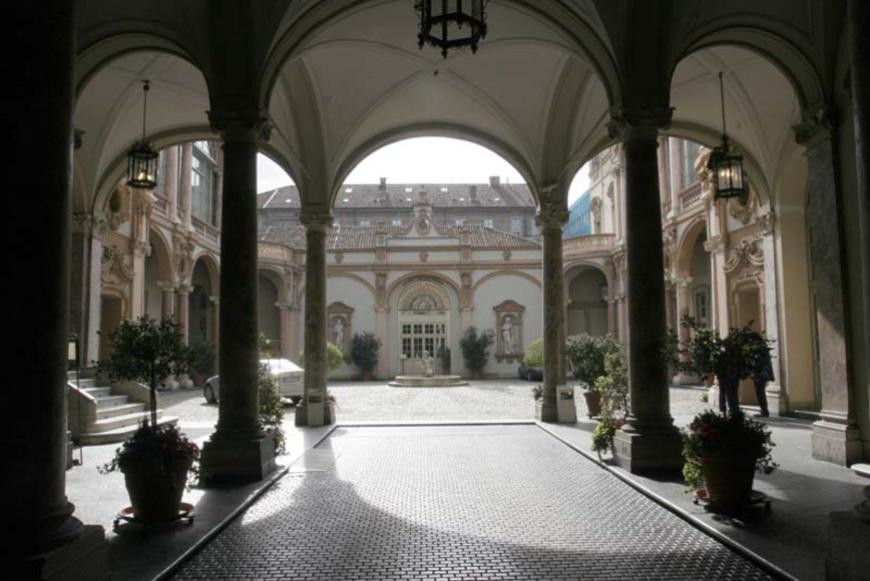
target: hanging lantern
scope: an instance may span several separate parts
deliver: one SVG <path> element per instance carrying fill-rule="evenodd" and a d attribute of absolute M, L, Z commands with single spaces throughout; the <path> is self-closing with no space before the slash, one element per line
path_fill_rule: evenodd
<path fill-rule="evenodd" d="M 712 175 L 714 195 L 715 199 L 725 199 L 746 196 L 748 192 L 743 169 L 743 156 L 730 148 L 729 141 L 726 130 L 724 100 L 723 73 L 719 72 L 721 107 L 722 111 L 723 131 L 721 144 L 712 151 L 706 167 L 711 171 Z"/>
<path fill-rule="evenodd" d="M 131 187 L 152 190 L 156 187 L 157 183 L 158 153 L 152 149 L 149 143 L 145 140 L 146 132 L 147 106 L 147 95 L 150 88 L 149 80 L 143 81 L 143 110 L 142 139 L 134 143 L 128 155 L 127 185 Z"/>
<path fill-rule="evenodd" d="M 418 41 L 421 49 L 427 43 L 441 49 L 442 56 L 446 58 L 448 49 L 469 46 L 474 54 L 480 40 L 485 37 L 487 30 L 485 11 L 488 0 L 416 0 L 415 7 L 419 16 L 419 26 Z"/>

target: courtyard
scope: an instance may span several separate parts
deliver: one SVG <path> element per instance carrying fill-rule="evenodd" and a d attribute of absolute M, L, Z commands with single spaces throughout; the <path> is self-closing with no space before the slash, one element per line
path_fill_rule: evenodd
<path fill-rule="evenodd" d="M 831 510 L 848 510 L 862 496 L 859 478 L 846 469 L 808 459 L 811 422 L 782 418 L 768 420 L 777 444 L 774 456 L 781 466 L 774 474 L 756 477 L 756 488 L 772 497 L 772 512 L 752 511 L 745 521 L 718 520 L 693 503 L 681 480 L 632 475 L 607 462 L 599 463 L 589 451 L 594 420 L 587 419 L 582 396 L 577 397 L 578 423 L 554 426 L 535 423 L 530 381 L 486 380 L 455 388 L 393 388 L 379 382 L 336 382 L 329 387 L 337 400 L 338 427 L 295 429 L 292 406 L 286 406 L 287 454 L 279 459 L 280 470 L 266 483 L 229 491 L 191 490 L 184 497 L 198 515 L 193 525 L 154 535 L 129 524 L 111 532 L 116 511 L 129 503 L 121 474 L 100 475 L 95 467 L 109 459 L 117 445 L 86 447 L 83 465 L 68 472 L 68 495 L 81 517 L 106 527 L 115 578 L 150 579 L 172 574 L 181 579 L 268 578 L 267 572 L 276 578 L 450 578 L 552 579 L 561 578 L 769 578 L 823 579 L 827 515 Z M 203 443 L 214 429 L 218 406 L 205 403 L 199 388 L 161 393 L 161 404 L 189 436 Z M 705 406 L 699 389 L 673 386 L 669 392 L 676 425 L 683 427 Z M 766 570 L 728 547 L 723 540 L 774 565 Z"/>

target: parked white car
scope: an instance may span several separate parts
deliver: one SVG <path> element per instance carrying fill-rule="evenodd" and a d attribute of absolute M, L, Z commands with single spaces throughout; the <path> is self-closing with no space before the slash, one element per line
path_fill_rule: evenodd
<path fill-rule="evenodd" d="M 290 399 L 294 405 L 299 403 L 303 397 L 304 375 L 304 370 L 288 359 L 261 359 L 260 363 L 268 366 L 269 372 L 276 384 L 282 397 Z M 216 403 L 219 398 L 220 376 L 216 375 L 207 379 L 203 387 L 203 395 L 208 403 Z"/>

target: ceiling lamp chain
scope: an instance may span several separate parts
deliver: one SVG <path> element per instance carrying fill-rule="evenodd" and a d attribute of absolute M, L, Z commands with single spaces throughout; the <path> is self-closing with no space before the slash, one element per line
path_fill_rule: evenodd
<path fill-rule="evenodd" d="M 487 30 L 485 10 L 489 0 L 415 0 L 415 8 L 419 16 L 419 25 L 418 42 L 421 49 L 427 43 L 441 49 L 442 56 L 446 59 L 448 49 L 469 46 L 474 54 L 477 50 L 479 41 L 486 36 Z"/>
<path fill-rule="evenodd" d="M 135 142 L 128 154 L 127 185 L 131 187 L 152 190 L 157 186 L 158 155 L 146 140 L 147 102 L 148 91 L 151 89 L 149 80 L 143 80 L 143 109 L 142 136 L 141 140 Z"/>
<path fill-rule="evenodd" d="M 712 172 L 714 195 L 715 199 L 741 198 L 745 199 L 748 193 L 742 162 L 744 158 L 736 151 L 731 149 L 726 129 L 726 123 L 724 97 L 723 73 L 719 71 L 720 96 L 723 134 L 721 144 L 712 150 L 707 167 Z"/>

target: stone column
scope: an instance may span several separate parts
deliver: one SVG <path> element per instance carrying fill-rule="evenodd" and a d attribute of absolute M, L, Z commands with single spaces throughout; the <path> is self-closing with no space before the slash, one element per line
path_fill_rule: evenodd
<path fill-rule="evenodd" d="M 161 281 L 156 284 L 161 291 L 162 299 L 162 304 L 161 315 L 162 319 L 172 319 L 175 315 L 175 305 L 176 301 L 175 292 L 175 285 L 171 282 L 165 281 Z"/>
<path fill-rule="evenodd" d="M 677 317 L 677 332 L 681 349 L 684 349 L 688 344 L 690 340 L 690 330 L 682 325 L 683 317 L 690 315 L 691 297 L 691 285 L 692 281 L 691 277 L 680 277 L 674 281 Z M 692 374 L 681 370 L 674 379 L 674 383 L 679 385 L 688 384 L 693 384 L 699 379 Z M 679 357 L 682 364 L 688 363 L 689 359 L 688 354 L 682 352 Z"/>
<path fill-rule="evenodd" d="M 98 357 L 98 337 L 97 332 L 99 325 L 102 245 L 98 234 L 105 226 L 104 221 L 89 214 L 73 214 L 72 229 L 70 311 L 70 332 L 78 336 L 80 348 L 80 359 L 82 366 L 86 366 Z"/>
<path fill-rule="evenodd" d="M 614 337 L 618 337 L 618 328 L 616 306 L 617 308 L 617 299 L 612 295 L 607 301 L 608 319 L 608 333 Z"/>
<path fill-rule="evenodd" d="M 258 262 L 256 196 L 258 139 L 265 120 L 260 112 L 234 111 L 211 111 L 209 115 L 212 126 L 219 131 L 223 140 L 224 170 L 224 190 L 221 232 L 220 296 L 222 303 L 219 314 L 219 372 L 221 379 L 218 422 L 215 432 L 202 449 L 201 474 L 206 486 L 227 482 L 258 481 L 275 468 L 273 441 L 264 435 L 259 425 L 258 392 L 259 348 L 258 342 L 257 301 Z"/>
<path fill-rule="evenodd" d="M 166 149 L 165 174 L 163 177 L 165 194 L 168 201 L 168 216 L 173 222 L 177 222 L 178 210 L 178 173 L 179 169 L 178 150 L 178 146 L 173 146 Z"/>
<path fill-rule="evenodd" d="M 564 376 L 559 376 L 562 368 L 564 313 L 563 267 L 562 252 L 562 227 L 568 216 L 565 200 L 552 198 L 541 201 L 538 218 L 542 234 L 543 248 L 543 320 L 544 324 L 543 335 L 544 369 L 543 397 L 538 419 L 545 422 L 558 422 L 557 407 L 557 386 L 564 382 Z"/>
<path fill-rule="evenodd" d="M 215 345 L 220 345 L 220 300 L 219 296 L 210 296 L 209 298 L 212 310 L 213 332 L 212 343 Z M 215 369 L 219 369 L 220 357 L 219 349 L 215 349 L 215 362 L 214 360 Z"/>
<path fill-rule="evenodd" d="M 657 127 L 666 126 L 670 119 L 670 109 L 663 107 L 622 110 L 623 116 L 611 124 L 611 135 L 620 135 L 624 144 L 626 181 L 626 236 L 629 310 L 629 348 L 628 352 L 631 413 L 625 426 L 616 433 L 615 442 L 617 463 L 632 472 L 676 470 L 681 467 L 681 439 L 669 413 L 669 388 L 667 378 L 667 363 L 662 355 L 666 329 L 665 322 L 662 223 L 658 183 L 657 150 Z"/>
<path fill-rule="evenodd" d="M 1 490 L 4 526 L 10 534 L 4 542 L 3 574 L 10 579 L 108 579 L 108 550 L 102 526 L 82 526 L 65 494 L 66 457 L 68 452 L 66 394 L 71 246 L 73 131 L 73 60 L 76 53 L 74 12 L 76 4 L 60 0 L 16 7 L 16 44 L 26 58 L 10 55 L 8 76 L 15 79 L 15 88 L 4 97 L 4 104 L 12 114 L 5 123 L 11 156 L 5 196 L 6 269 L 4 289 L 9 307 L 3 327 L 15 335 L 6 355 L 10 362 L 8 382 L 21 387 L 8 390 L 3 407 L 4 460 Z M 34 175 L 39 177 L 39 188 L 33 188 Z"/>
<path fill-rule="evenodd" d="M 180 331 L 185 345 L 189 344 L 189 305 L 190 287 L 181 284 L 177 289 L 176 293 L 177 301 L 177 306 L 176 310 Z"/>
<path fill-rule="evenodd" d="M 326 405 L 328 372 L 327 355 L 326 274 L 326 237 L 333 218 L 325 209 L 312 211 L 304 209 L 300 216 L 300 221 L 306 228 L 305 285 L 305 303 L 304 362 L 305 374 L 304 395 L 303 402 L 296 408 L 296 425 L 307 426 L 320 426 L 331 423 L 332 419 Z"/>
<path fill-rule="evenodd" d="M 290 329 L 288 340 L 288 351 L 289 359 L 296 361 L 302 364 L 303 362 L 299 360 L 300 344 L 299 340 L 300 334 L 300 308 L 295 305 L 288 307 L 288 317 Z"/>
<path fill-rule="evenodd" d="M 845 260 L 845 229 L 835 126 L 830 111 L 824 110 L 795 127 L 796 140 L 806 147 L 805 154 L 808 166 L 807 210 L 812 284 L 814 295 L 819 376 L 821 392 L 821 419 L 813 424 L 812 449 L 814 458 L 847 465 L 860 460 L 862 452 L 859 432 L 855 420 L 853 377 L 848 363 L 851 350 L 850 340 L 847 271 Z"/>
<path fill-rule="evenodd" d="M 765 390 L 768 400 L 768 405 L 771 416 L 777 417 L 785 414 L 788 410 L 787 401 L 787 395 L 782 388 L 781 344 L 779 338 L 779 321 L 777 300 L 778 294 L 778 285 L 774 230 L 774 219 L 772 214 L 765 214 L 759 220 L 762 226 L 763 236 L 760 243 L 764 258 L 764 300 L 765 333 L 768 339 L 772 341 L 771 349 L 772 367 L 775 376 L 774 380 L 768 383 Z"/>
<path fill-rule="evenodd" d="M 867 38 L 867 32 L 870 27 L 870 4 L 861 0 L 847 0 L 847 21 L 849 25 L 851 65 L 850 69 L 853 121 L 855 140 L 856 180 L 858 196 L 858 237 L 857 246 L 859 250 L 862 273 L 864 336 L 864 381 L 870 385 L 870 43 Z M 865 462 L 870 458 L 866 442 L 870 439 L 867 423 L 870 419 L 866 410 L 863 415 L 864 421 Z M 865 384 L 864 388 L 868 393 L 864 400 L 865 410 L 867 405 L 866 398 L 870 396 L 870 387 Z"/>
<path fill-rule="evenodd" d="M 180 191 L 178 192 L 179 200 L 180 220 L 187 230 L 191 228 L 191 188 L 192 144 L 188 142 L 182 145 Z"/>
<path fill-rule="evenodd" d="M 138 318 L 145 314 L 145 260 L 150 253 L 150 244 L 146 241 L 135 240 L 131 242 L 131 249 L 133 257 L 133 277 L 131 297 L 131 315 L 133 319 Z"/>
<path fill-rule="evenodd" d="M 375 307 L 376 315 L 376 329 L 377 335 L 381 342 L 377 370 L 378 379 L 385 380 L 389 378 L 389 361 L 390 353 L 389 348 L 390 344 L 389 329 L 389 317 L 390 309 L 388 305 L 384 307 Z"/>
<path fill-rule="evenodd" d="M 275 305 L 279 312 L 279 329 L 280 351 L 280 356 L 288 359 L 292 359 L 291 355 L 292 353 L 289 349 L 289 338 L 291 330 L 290 325 L 290 311 L 292 306 L 286 303 L 276 303 Z"/>
<path fill-rule="evenodd" d="M 681 211 L 681 202 L 680 193 L 682 190 L 682 176 L 681 172 L 682 166 L 680 140 L 674 137 L 668 137 L 669 171 L 668 175 L 662 176 L 669 181 L 669 189 L 671 197 L 671 213 L 673 217 Z"/>

